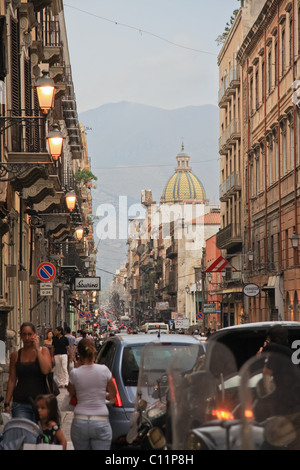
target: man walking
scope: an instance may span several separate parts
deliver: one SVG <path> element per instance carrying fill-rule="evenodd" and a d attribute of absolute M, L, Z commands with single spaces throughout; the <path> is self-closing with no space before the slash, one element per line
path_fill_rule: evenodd
<path fill-rule="evenodd" d="M 60 388 L 67 387 L 69 379 L 68 368 L 68 353 L 71 358 L 72 356 L 72 352 L 69 345 L 68 339 L 64 336 L 62 327 L 58 326 L 55 330 L 55 335 L 53 339 L 54 351 L 55 367 L 54 371 L 55 377 L 57 383 Z"/>

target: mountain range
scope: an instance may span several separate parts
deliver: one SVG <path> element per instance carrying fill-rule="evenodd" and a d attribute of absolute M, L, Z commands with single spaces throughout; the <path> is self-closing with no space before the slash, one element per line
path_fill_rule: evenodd
<path fill-rule="evenodd" d="M 106 209 L 105 218 L 108 222 L 108 212 L 113 218 L 113 207 L 118 218 L 120 206 L 126 204 L 129 212 L 133 204 L 140 204 L 142 189 L 151 189 L 154 200 L 159 204 L 165 183 L 174 173 L 176 166 L 176 157 L 184 144 L 184 151 L 191 156 L 190 164 L 192 171 L 201 181 L 206 191 L 206 196 L 211 204 L 219 204 L 219 156 L 218 152 L 219 114 L 218 107 L 212 105 L 192 106 L 171 110 L 166 110 L 150 106 L 128 102 L 106 104 L 94 109 L 79 114 L 80 122 L 84 125 L 87 135 L 88 152 L 91 163 L 91 170 L 98 179 L 92 192 L 93 206 L 93 215 L 97 215 L 101 209 Z M 102 217 L 95 221 L 95 242 L 98 249 L 97 267 L 102 278 L 102 286 L 107 285 L 112 279 L 112 275 L 126 259 L 126 238 L 117 231 L 115 239 L 104 239 L 106 234 L 99 235 Z"/>

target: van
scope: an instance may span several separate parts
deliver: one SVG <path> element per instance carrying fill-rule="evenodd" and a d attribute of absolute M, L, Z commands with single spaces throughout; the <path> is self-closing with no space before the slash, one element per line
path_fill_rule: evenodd
<path fill-rule="evenodd" d="M 156 333 L 159 331 L 160 331 L 160 333 L 168 334 L 169 332 L 169 325 L 163 322 L 148 322 L 141 326 L 141 331 L 145 333 L 151 334 Z"/>

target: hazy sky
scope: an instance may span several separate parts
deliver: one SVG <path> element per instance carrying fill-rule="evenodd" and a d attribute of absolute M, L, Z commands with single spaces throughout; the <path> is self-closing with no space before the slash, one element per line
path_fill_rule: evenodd
<path fill-rule="evenodd" d="M 75 89 L 78 111 L 82 112 L 111 102 L 128 101 L 169 109 L 174 109 L 190 105 L 217 104 L 218 86 L 218 77 L 217 56 L 220 50 L 215 40 L 223 31 L 234 9 L 239 8 L 240 2 L 236 0 L 152 0 L 76 0 L 64 0 L 64 5 L 73 79 Z"/>

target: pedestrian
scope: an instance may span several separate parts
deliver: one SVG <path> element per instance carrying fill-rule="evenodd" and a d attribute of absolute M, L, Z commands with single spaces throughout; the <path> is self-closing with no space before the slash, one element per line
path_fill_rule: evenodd
<path fill-rule="evenodd" d="M 51 357 L 48 348 L 44 346 L 40 347 L 39 343 L 39 339 L 36 333 L 35 327 L 31 322 L 26 322 L 21 325 L 20 332 L 20 336 L 23 344 L 22 348 L 12 353 L 10 358 L 9 375 L 7 386 L 6 397 L 4 405 L 4 411 L 11 414 L 13 418 L 26 418 L 37 423 L 37 418 L 33 404 L 38 394 L 47 394 L 48 392 L 46 377 L 52 370 Z"/>
<path fill-rule="evenodd" d="M 78 361 L 79 357 L 78 358 L 77 348 L 79 343 L 82 339 L 86 337 L 86 332 L 83 330 L 79 330 L 79 335 L 75 340 L 73 348 L 73 356 L 76 361 Z"/>
<path fill-rule="evenodd" d="M 52 362 L 52 366 L 53 368 L 55 364 L 54 359 L 54 352 L 53 339 L 53 335 L 54 337 L 52 330 L 48 331 L 45 339 L 43 345 L 49 349 L 50 354 Z"/>
<path fill-rule="evenodd" d="M 71 397 L 76 396 L 77 403 L 74 409 L 74 416 L 71 427 L 71 437 L 75 450 L 109 450 L 111 445 L 112 435 L 112 431 L 108 415 L 108 409 L 106 404 L 106 400 L 113 401 L 116 395 L 116 390 L 110 370 L 104 364 L 95 364 L 95 360 L 96 350 L 92 342 L 86 338 L 82 338 L 78 345 L 78 352 L 81 366 L 72 370 L 70 374 L 70 380 L 68 388 Z"/>
<path fill-rule="evenodd" d="M 70 348 L 71 353 L 71 357 L 69 354 L 68 357 L 68 373 L 71 370 L 73 362 L 73 349 L 76 338 L 71 334 L 71 330 L 69 327 L 65 327 L 65 336 L 68 340 Z"/>
<path fill-rule="evenodd" d="M 61 429 L 60 424 L 60 414 L 56 397 L 52 394 L 45 395 L 38 395 L 35 401 L 36 406 L 38 411 L 40 422 L 41 427 L 43 432 L 41 437 L 38 438 L 38 443 L 43 443 L 60 445 L 63 447 L 63 451 L 67 449 L 67 441 Z"/>
<path fill-rule="evenodd" d="M 54 351 L 55 367 L 54 372 L 56 381 L 59 388 L 67 387 L 68 383 L 69 374 L 68 373 L 68 357 L 72 357 L 72 352 L 69 345 L 68 339 L 64 336 L 62 327 L 58 326 L 55 330 L 55 334 L 53 342 L 54 346 Z"/>

